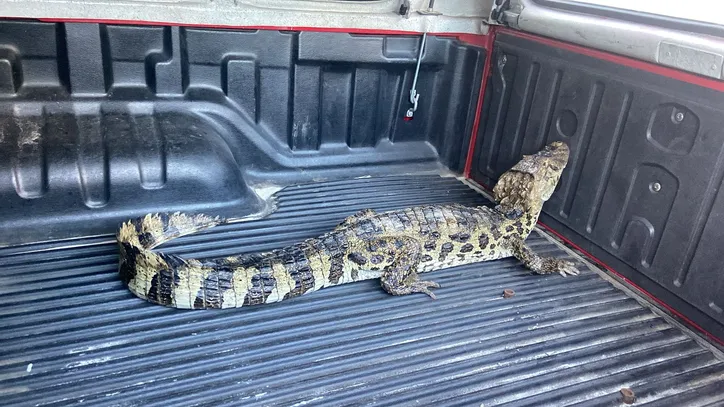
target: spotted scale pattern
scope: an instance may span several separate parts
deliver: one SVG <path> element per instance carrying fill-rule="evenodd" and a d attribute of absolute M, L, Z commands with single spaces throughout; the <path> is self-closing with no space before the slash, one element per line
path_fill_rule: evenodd
<path fill-rule="evenodd" d="M 379 277 L 383 289 L 394 295 L 423 293 L 435 298 L 430 289 L 438 287 L 435 282 L 421 280 L 418 274 L 470 263 L 514 256 L 536 273 L 577 274 L 571 265 L 555 259 L 536 257 L 524 242 L 536 222 L 544 201 L 550 197 L 568 158 L 566 145 L 554 143 L 536 155 L 527 157 L 502 177 L 496 188 L 496 198 L 505 204 L 496 208 L 463 206 L 456 204 L 412 207 L 378 214 L 368 208 L 346 218 L 332 231 L 290 246 L 263 253 L 245 254 L 218 259 L 186 259 L 153 250 L 166 241 L 224 223 L 223 219 L 203 215 L 155 214 L 124 222 L 117 235 L 120 251 L 119 270 L 123 279 L 134 294 L 153 303 L 177 308 L 198 309 L 232 308 L 278 302 L 331 286 Z"/>

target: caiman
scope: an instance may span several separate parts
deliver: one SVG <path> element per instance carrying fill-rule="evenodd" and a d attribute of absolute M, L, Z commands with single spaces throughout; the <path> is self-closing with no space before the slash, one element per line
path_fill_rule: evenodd
<path fill-rule="evenodd" d="M 564 276 L 579 274 L 573 264 L 565 260 L 539 256 L 524 242 L 535 226 L 543 205 L 552 195 L 568 161 L 569 149 L 563 142 L 553 142 L 538 153 L 526 156 L 502 176 L 492 190 L 497 207 L 468 207 L 458 204 L 420 206 L 380 213 L 367 209 L 350 216 L 328 233 L 274 251 L 207 259 L 185 258 L 153 250 L 169 240 L 225 223 L 224 219 L 198 214 L 152 214 L 123 223 L 117 235 L 120 251 L 119 273 L 134 294 L 153 303 L 184 309 L 230 308 L 277 302 L 328 287 L 368 279 L 380 279 L 382 288 L 393 296 L 423 293 L 435 298 L 431 289 L 440 287 L 436 282 L 420 280 L 420 274 L 465 264 L 494 260 L 514 256 L 533 272 L 541 274 L 558 273 Z"/>

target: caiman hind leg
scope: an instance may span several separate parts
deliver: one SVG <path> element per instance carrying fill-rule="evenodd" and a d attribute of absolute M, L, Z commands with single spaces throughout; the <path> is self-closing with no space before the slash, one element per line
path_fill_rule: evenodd
<path fill-rule="evenodd" d="M 431 281 L 420 281 L 417 272 L 417 267 L 420 261 L 421 255 L 420 243 L 413 239 L 407 238 L 391 238 L 387 239 L 387 245 L 391 245 L 395 248 L 390 250 L 395 254 L 391 264 L 385 267 L 380 280 L 383 289 L 393 295 L 406 295 L 416 293 L 423 293 L 429 296 L 434 300 L 436 297 L 429 288 L 439 288 L 440 285 Z"/>
<path fill-rule="evenodd" d="M 568 275 L 578 275 L 579 272 L 571 261 L 549 257 L 543 257 L 534 252 L 521 238 L 512 238 L 508 240 L 508 245 L 514 257 L 521 261 L 529 269 L 538 274 L 545 274 L 558 273 L 565 277 Z"/>

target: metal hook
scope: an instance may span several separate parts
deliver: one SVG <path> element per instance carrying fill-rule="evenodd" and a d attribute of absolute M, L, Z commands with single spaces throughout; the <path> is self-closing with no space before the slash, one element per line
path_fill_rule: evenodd
<path fill-rule="evenodd" d="M 417 81 L 418 79 L 421 62 L 426 42 L 427 33 L 425 32 L 422 37 L 417 63 L 412 86 L 409 96 L 409 102 L 413 105 L 405 112 L 405 118 L 410 121 L 418 107 L 418 102 L 420 95 L 416 90 Z"/>

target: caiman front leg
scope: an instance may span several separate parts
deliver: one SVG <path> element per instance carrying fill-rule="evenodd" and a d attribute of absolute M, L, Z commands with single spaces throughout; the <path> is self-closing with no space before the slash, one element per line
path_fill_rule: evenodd
<path fill-rule="evenodd" d="M 543 257 L 534 252 L 521 238 L 512 238 L 508 240 L 508 244 L 513 256 L 522 262 L 524 266 L 536 273 L 541 274 L 560 273 L 564 278 L 568 275 L 578 275 L 579 272 L 571 261 L 549 257 Z"/>
<path fill-rule="evenodd" d="M 429 288 L 439 288 L 440 284 L 430 281 L 420 281 L 416 270 L 421 258 L 421 250 L 420 245 L 415 239 L 399 238 L 390 238 L 388 245 L 393 244 L 395 254 L 394 259 L 390 265 L 385 268 L 381 277 L 381 285 L 384 290 L 393 295 L 406 295 L 416 293 L 425 293 L 433 299 L 437 299 L 435 295 Z"/>

